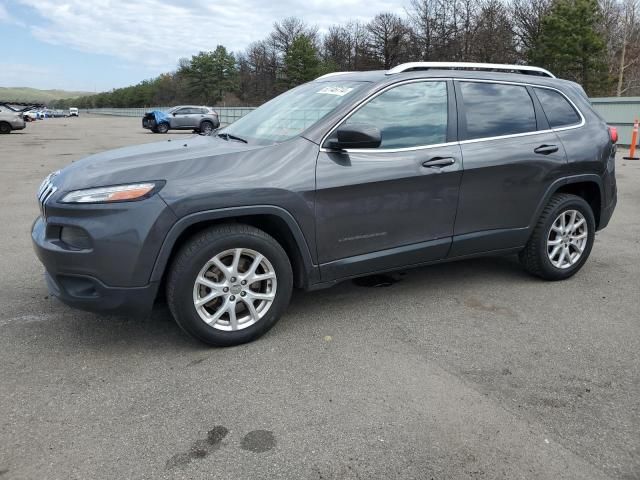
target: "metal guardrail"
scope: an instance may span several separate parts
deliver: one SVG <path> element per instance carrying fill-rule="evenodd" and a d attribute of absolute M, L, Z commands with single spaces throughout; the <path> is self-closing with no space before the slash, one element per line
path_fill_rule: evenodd
<path fill-rule="evenodd" d="M 141 117 L 147 112 L 157 110 L 165 112 L 174 107 L 164 106 L 153 106 L 155 107 L 137 108 L 93 108 L 82 110 L 86 113 L 128 117 Z M 255 109 L 255 107 L 214 107 L 214 110 L 218 113 L 221 125 L 227 125 L 232 123 L 245 115 Z"/>
<path fill-rule="evenodd" d="M 640 117 L 640 97 L 602 97 L 600 98 L 591 98 L 590 100 L 595 110 L 606 120 L 608 124 L 617 128 L 620 140 L 618 144 L 629 147 L 634 118 Z M 88 113 L 132 117 L 142 117 L 145 112 L 153 110 L 166 111 L 173 107 L 161 107 L 135 108 L 96 108 L 84 110 Z M 220 121 L 223 126 L 230 124 L 252 111 L 256 107 L 214 107 L 219 115 Z"/>
<path fill-rule="evenodd" d="M 591 98 L 590 101 L 593 107 L 605 120 L 608 124 L 617 128 L 619 137 L 619 145 L 625 146 L 629 146 L 631 142 L 631 136 L 633 124 L 635 118 L 640 118 L 640 97 L 601 97 L 599 98 Z"/>

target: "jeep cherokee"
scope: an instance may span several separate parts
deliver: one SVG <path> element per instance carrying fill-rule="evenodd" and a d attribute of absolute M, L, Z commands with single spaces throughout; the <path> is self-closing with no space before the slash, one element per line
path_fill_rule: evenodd
<path fill-rule="evenodd" d="M 37 192 L 41 213 L 31 229 L 34 249 L 45 267 L 49 290 L 67 304 L 84 309 L 126 312 L 148 312 L 162 288 L 175 321 L 189 334 L 214 346 L 233 345 L 253 340 L 273 326 L 287 306 L 293 288 L 316 289 L 359 276 L 482 255 L 518 253 L 525 270 L 546 280 L 562 280 L 575 274 L 588 259 L 596 231 L 605 228 L 616 205 L 615 134 L 592 109 L 581 87 L 536 67 L 484 64 L 412 63 L 381 71 L 329 74 L 284 93 L 214 135 L 129 147 L 90 156 L 48 176 Z"/>

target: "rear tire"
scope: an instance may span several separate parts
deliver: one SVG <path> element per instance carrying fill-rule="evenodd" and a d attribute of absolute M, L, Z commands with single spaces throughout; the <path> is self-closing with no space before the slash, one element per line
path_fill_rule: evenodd
<path fill-rule="evenodd" d="M 554 194 L 544 209 L 525 248 L 519 255 L 521 263 L 529 273 L 547 280 L 562 280 L 570 277 L 579 271 L 587 260 L 591 251 L 595 236 L 595 220 L 593 212 L 590 206 L 583 198 L 569 194 Z"/>
<path fill-rule="evenodd" d="M 9 134 L 12 130 L 11 126 L 9 123 L 5 122 L 0 122 L 0 134 Z"/>
<path fill-rule="evenodd" d="M 292 268 L 286 253 L 278 242 L 268 234 L 251 226 L 240 224 L 227 224 L 209 228 L 193 236 L 181 248 L 172 263 L 167 279 L 166 295 L 169 308 L 179 326 L 188 334 L 203 342 L 215 346 L 232 346 L 255 340 L 269 330 L 278 320 L 288 305 L 293 287 Z"/>
<path fill-rule="evenodd" d="M 199 132 L 200 134 L 205 135 L 209 135 L 213 132 L 214 128 L 213 124 L 209 121 L 203 121 L 200 125 Z"/>

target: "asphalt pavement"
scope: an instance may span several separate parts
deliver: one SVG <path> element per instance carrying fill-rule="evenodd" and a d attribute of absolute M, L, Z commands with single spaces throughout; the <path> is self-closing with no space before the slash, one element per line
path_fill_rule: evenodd
<path fill-rule="evenodd" d="M 34 194 L 43 176 L 91 153 L 133 144 L 183 137 L 189 133 L 151 134 L 141 128 L 139 118 L 85 117 L 66 119 L 51 119 L 29 124 L 25 130 L 0 137 L 0 367 L 0 480 L 13 479 L 485 479 L 640 478 L 640 162 L 618 161 L 619 205 L 608 228 L 597 234 L 590 260 L 574 278 L 561 282 L 545 282 L 525 274 L 515 257 L 487 258 L 451 263 L 345 283 L 317 292 L 295 292 L 288 312 L 268 334 L 254 343 L 227 349 L 212 349 L 185 336 L 160 304 L 149 318 L 104 316 L 72 310 L 47 295 L 42 269 L 31 248 L 29 229 L 38 212 Z"/>

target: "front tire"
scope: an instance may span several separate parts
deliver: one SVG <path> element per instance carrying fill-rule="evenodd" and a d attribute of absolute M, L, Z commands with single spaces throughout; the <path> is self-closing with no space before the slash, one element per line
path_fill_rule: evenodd
<path fill-rule="evenodd" d="M 554 194 L 544 209 L 532 234 L 526 246 L 520 254 L 520 261 L 528 272 L 534 275 L 547 280 L 561 280 L 571 277 L 580 270 L 589 257 L 595 239 L 595 220 L 593 212 L 590 206 L 583 198 L 569 194 Z"/>
<path fill-rule="evenodd" d="M 0 122 L 0 134 L 8 134 L 11 132 L 12 128 L 10 124 L 6 122 Z"/>
<path fill-rule="evenodd" d="M 201 341 L 214 346 L 232 346 L 255 340 L 268 331 L 278 320 L 288 305 L 293 285 L 293 277 L 290 263 L 286 253 L 278 242 L 268 234 L 251 226 L 239 224 L 217 225 L 191 237 L 180 250 L 172 263 L 167 280 L 167 303 L 177 323 L 185 332 Z"/>
<path fill-rule="evenodd" d="M 169 129 L 169 125 L 168 124 L 163 122 L 157 125 L 156 128 L 157 133 L 164 134 L 166 134 L 167 133 Z"/>

